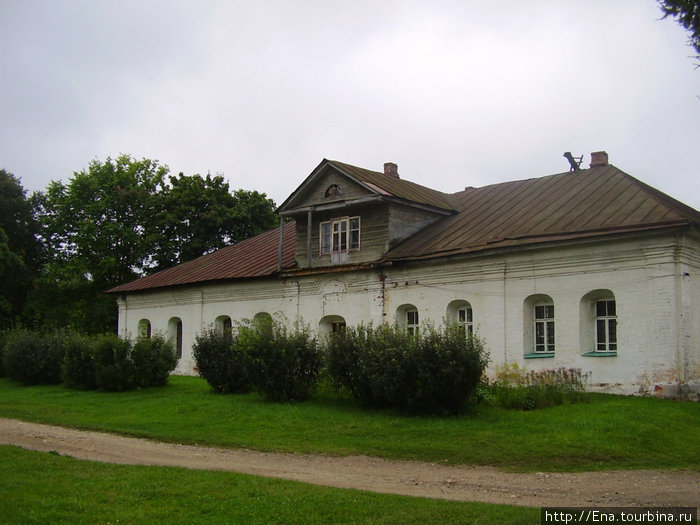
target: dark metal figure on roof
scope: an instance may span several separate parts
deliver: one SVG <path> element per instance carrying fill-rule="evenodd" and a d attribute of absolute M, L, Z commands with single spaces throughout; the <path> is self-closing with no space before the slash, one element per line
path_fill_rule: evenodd
<path fill-rule="evenodd" d="M 563 155 L 570 163 L 570 171 L 576 171 L 580 170 L 580 165 L 584 156 L 574 157 L 571 152 L 566 151 Z"/>

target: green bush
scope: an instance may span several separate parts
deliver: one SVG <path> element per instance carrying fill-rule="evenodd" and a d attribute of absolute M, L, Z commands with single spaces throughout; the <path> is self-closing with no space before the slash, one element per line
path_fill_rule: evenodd
<path fill-rule="evenodd" d="M 131 356 L 132 344 L 130 340 L 120 338 L 112 334 L 97 336 L 94 345 L 95 384 L 98 389 L 109 391 L 124 391 L 132 389 L 136 386 L 135 368 Z"/>
<path fill-rule="evenodd" d="M 8 377 L 26 384 L 55 384 L 61 382 L 61 366 L 64 350 L 58 335 L 50 335 L 24 330 L 18 330 L 9 335 L 3 354 L 3 364 Z"/>
<path fill-rule="evenodd" d="M 467 401 L 474 393 L 487 363 L 488 358 L 481 341 L 447 325 L 441 331 L 430 327 L 417 335 L 411 335 L 400 329 L 383 324 L 377 327 L 361 326 L 346 329 L 330 336 L 328 346 L 328 369 L 336 384 L 347 389 L 364 405 L 382 408 L 389 407 L 413 413 L 458 413 L 463 410 Z"/>
<path fill-rule="evenodd" d="M 155 386 L 164 386 L 167 382 L 170 373 L 177 365 L 177 358 L 172 344 L 159 334 L 155 334 L 150 339 L 143 338 L 138 340 L 134 345 L 131 354 L 132 361 L 134 366 L 134 381 L 136 386 L 141 388 Z"/>
<path fill-rule="evenodd" d="M 284 323 L 270 320 L 263 320 L 257 323 L 240 326 L 234 345 L 247 358 L 252 374 L 254 388 L 270 400 L 285 402 L 306 400 L 315 392 L 323 365 L 323 352 L 307 327 L 298 322 L 290 331 Z"/>
<path fill-rule="evenodd" d="M 3 359 L 4 351 L 7 340 L 9 336 L 9 332 L 6 330 L 0 330 L 0 378 L 6 377 L 6 373 L 5 368 L 3 363 Z"/>
<path fill-rule="evenodd" d="M 236 344 L 234 349 L 234 336 L 231 332 L 209 329 L 198 335 L 193 346 L 193 353 L 198 372 L 210 385 L 215 392 L 222 393 L 242 393 L 249 392 L 252 388 L 246 356 Z"/>
<path fill-rule="evenodd" d="M 88 390 L 96 388 L 94 340 L 75 333 L 67 334 L 63 342 L 65 351 L 64 358 L 62 364 L 62 380 L 68 387 Z"/>

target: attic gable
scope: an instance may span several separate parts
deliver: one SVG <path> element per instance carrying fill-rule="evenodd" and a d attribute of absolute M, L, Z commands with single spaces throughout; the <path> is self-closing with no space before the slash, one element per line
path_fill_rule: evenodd
<path fill-rule="evenodd" d="M 312 207 L 317 210 L 330 209 L 381 200 L 394 200 L 409 205 L 432 209 L 438 213 L 449 214 L 453 208 L 448 196 L 441 192 L 401 179 L 396 175 L 372 171 L 336 161 L 324 159 L 296 190 L 292 193 L 278 209 L 278 213 L 282 216 L 293 215 L 307 210 Z"/>

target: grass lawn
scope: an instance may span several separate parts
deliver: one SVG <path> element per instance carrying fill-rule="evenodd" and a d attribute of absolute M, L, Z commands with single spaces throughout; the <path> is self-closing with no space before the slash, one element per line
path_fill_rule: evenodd
<path fill-rule="evenodd" d="M 22 386 L 7 379 L 0 379 L 0 416 L 79 428 L 106 431 L 173 442 L 194 443 L 272 451 L 342 455 L 364 454 L 393 459 L 409 459 L 455 464 L 489 465 L 516 471 L 574 471 L 616 469 L 700 469 L 700 457 L 700 403 L 605 395 L 589 395 L 589 402 L 524 412 L 478 405 L 460 417 L 409 417 L 386 411 L 371 411 L 360 408 L 352 400 L 328 393 L 300 404 L 278 404 L 265 401 L 258 394 L 235 395 L 215 395 L 201 378 L 172 376 L 168 386 L 124 393 L 84 392 L 57 386 Z"/>
<path fill-rule="evenodd" d="M 77 460 L 52 454 L 27 451 L 14 447 L 0 446 L 0 523 L 72 524 L 113 523 L 185 523 L 189 524 L 236 523 L 256 524 L 323 523 L 441 523 L 506 524 L 539 523 L 539 509 L 474 503 L 467 503 L 379 494 L 354 490 L 331 488 L 233 473 L 199 471 L 176 468 L 111 465 Z"/>

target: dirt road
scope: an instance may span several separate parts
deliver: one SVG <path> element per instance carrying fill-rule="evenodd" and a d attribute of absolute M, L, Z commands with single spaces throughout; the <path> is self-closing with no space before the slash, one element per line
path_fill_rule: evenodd
<path fill-rule="evenodd" d="M 403 461 L 390 461 L 362 456 L 342 457 L 264 453 L 248 450 L 170 444 L 103 433 L 77 430 L 0 418 L 0 443 L 46 452 L 52 451 L 80 459 L 123 464 L 175 466 L 195 469 L 231 471 L 337 487 L 434 498 L 534 506 L 698 506 L 700 502 L 700 473 L 690 472 L 635 471 L 511 474 L 487 467 L 453 466 Z"/>

